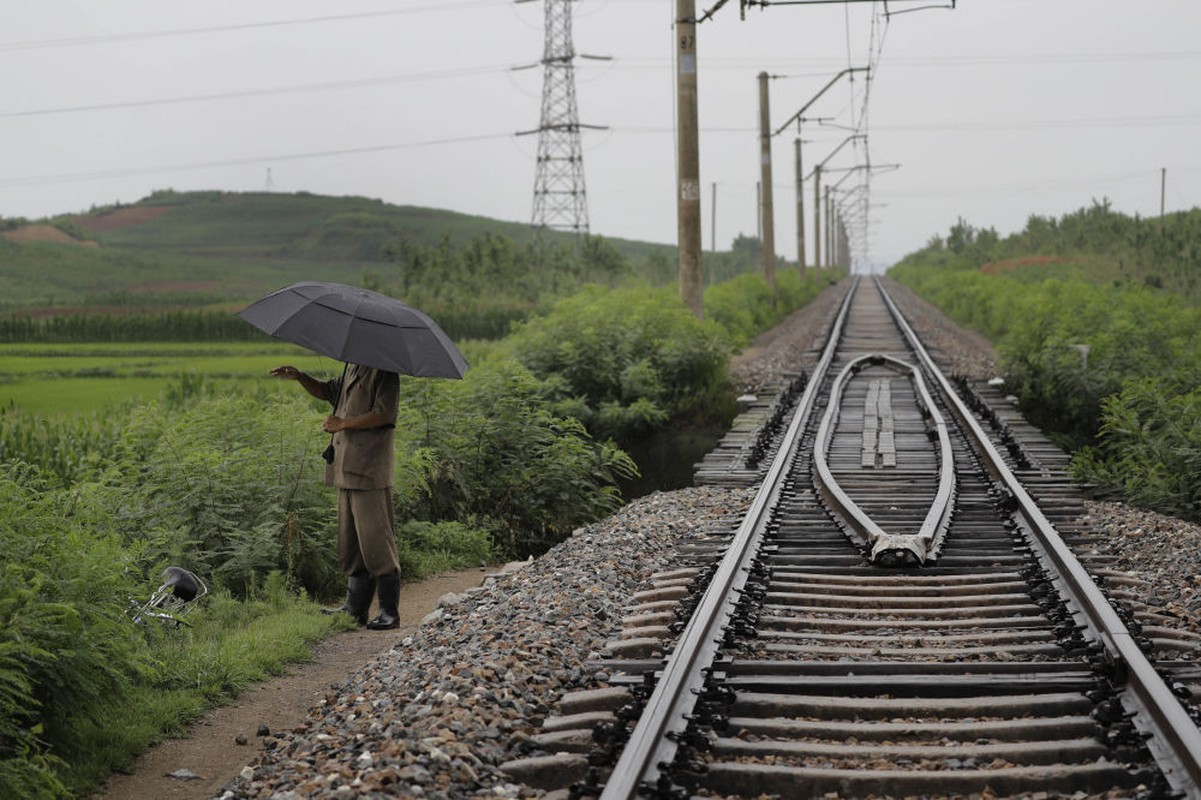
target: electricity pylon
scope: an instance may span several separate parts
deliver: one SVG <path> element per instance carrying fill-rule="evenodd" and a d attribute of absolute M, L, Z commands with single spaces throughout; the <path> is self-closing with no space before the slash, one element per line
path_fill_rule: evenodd
<path fill-rule="evenodd" d="M 587 234 L 589 230 L 580 129 L 574 79 L 574 60 L 576 56 L 572 38 L 572 4 L 577 0 L 545 0 L 545 43 L 542 63 L 544 72 L 536 174 L 534 190 L 532 222 L 535 229 L 554 229 L 571 231 L 577 234 Z"/>

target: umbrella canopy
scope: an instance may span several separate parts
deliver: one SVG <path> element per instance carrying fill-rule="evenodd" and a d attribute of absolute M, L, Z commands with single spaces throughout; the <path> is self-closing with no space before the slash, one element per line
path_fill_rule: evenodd
<path fill-rule="evenodd" d="M 419 377 L 462 378 L 469 366 L 451 339 L 426 315 L 393 298 L 368 290 L 335 283 L 301 282 L 280 289 L 253 303 L 237 315 L 271 336 L 296 344 L 341 361 Z"/>

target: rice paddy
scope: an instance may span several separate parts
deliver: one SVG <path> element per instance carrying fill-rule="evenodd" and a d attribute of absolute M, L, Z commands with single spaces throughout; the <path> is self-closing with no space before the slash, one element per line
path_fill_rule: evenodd
<path fill-rule="evenodd" d="M 152 400 L 185 377 L 210 383 L 239 385 L 251 390 L 263 385 L 278 385 L 282 382 L 267 375 L 272 367 L 287 363 L 318 376 L 333 376 L 341 371 L 340 363 L 295 346 L 273 342 L 244 343 L 166 343 L 0 344 L 0 408 L 19 410 L 22 414 L 47 417 L 97 412 L 129 400 Z"/>

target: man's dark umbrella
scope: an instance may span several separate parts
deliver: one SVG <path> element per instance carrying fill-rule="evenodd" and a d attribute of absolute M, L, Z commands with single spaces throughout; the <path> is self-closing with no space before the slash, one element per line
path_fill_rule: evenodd
<path fill-rule="evenodd" d="M 393 298 L 368 290 L 335 283 L 301 282 L 280 289 L 253 303 L 237 315 L 271 336 L 296 344 L 341 361 L 419 377 L 462 378 L 469 366 L 457 347 L 430 317 Z"/>

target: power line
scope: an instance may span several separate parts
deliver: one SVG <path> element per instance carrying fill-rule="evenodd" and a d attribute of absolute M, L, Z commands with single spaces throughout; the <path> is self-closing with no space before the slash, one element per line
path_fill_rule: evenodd
<path fill-rule="evenodd" d="M 1125 117 L 1039 119 L 1021 120 L 973 121 L 969 122 L 953 121 L 922 123 L 900 123 L 877 125 L 876 130 L 895 132 L 968 131 L 1013 131 L 1088 128 L 1109 128 L 1189 126 L 1201 123 L 1201 114 L 1169 115 Z"/>
<path fill-rule="evenodd" d="M 1116 62 L 1193 60 L 1201 58 L 1201 51 L 1175 51 L 1171 52 L 1131 52 L 1064 54 L 1029 54 L 934 56 L 890 57 L 889 67 L 1023 66 L 1054 64 L 1088 64 L 1095 63 L 1112 64 Z M 842 62 L 842 58 L 828 57 L 809 58 L 780 58 L 772 61 L 773 71 L 790 67 L 813 69 L 814 72 L 802 77 L 818 76 L 838 67 Z M 714 57 L 706 59 L 706 69 L 741 70 L 762 66 L 764 60 L 759 57 Z M 669 60 L 652 58 L 620 58 L 620 64 L 626 69 L 641 69 L 669 66 Z"/>
<path fill-rule="evenodd" d="M 239 90 L 153 99 L 122 101 L 6 112 L 0 112 L 0 119 L 23 118 L 64 114 L 152 107 L 286 94 L 392 85 L 400 83 L 440 80 L 494 73 L 500 74 L 512 71 L 509 65 L 491 65 L 472 68 L 453 69 L 338 81 L 269 88 Z"/>
<path fill-rule="evenodd" d="M 257 22 L 151 31 L 120 33 L 19 42 L 0 43 L 0 52 L 66 47 L 85 46 L 196 35 L 201 35 L 335 22 L 365 20 L 409 14 L 450 11 L 468 8 L 502 7 L 502 3 L 497 0 L 440 0 L 439 3 L 410 8 L 405 8 Z"/>
<path fill-rule="evenodd" d="M 872 130 L 891 132 L 988 131 L 1004 132 L 1029 131 L 1052 129 L 1154 127 L 1159 126 L 1171 127 L 1201 124 L 1201 115 L 1163 115 L 1157 116 L 1108 117 L 1096 118 L 1056 118 L 1021 120 L 1008 119 L 999 120 L 956 121 L 952 120 L 915 123 L 873 123 Z M 619 126 L 610 128 L 614 133 L 635 134 L 656 134 L 673 132 L 673 128 L 657 126 Z M 704 126 L 701 131 L 708 134 L 744 134 L 757 132 L 754 126 Z"/>
<path fill-rule="evenodd" d="M 210 169 L 222 167 L 240 166 L 324 158 L 359 155 L 434 146 L 467 143 L 512 138 L 512 133 L 495 133 L 410 142 L 285 154 L 268 154 L 259 156 L 148 167 L 138 167 L 82 172 L 0 179 L 0 187 L 11 187 L 131 177 L 164 173 Z"/>
<path fill-rule="evenodd" d="M 1135 180 L 1146 180 L 1151 173 L 1151 169 L 1112 175 L 1084 176 L 1076 178 L 1060 180 L 1041 180 L 1000 184 L 983 184 L 934 187 L 925 187 L 921 190 L 909 191 L 884 191 L 879 194 L 884 198 L 907 199 L 930 197 L 941 197 L 968 194 L 1001 194 L 1011 192 L 1029 192 L 1039 190 L 1123 183 Z"/>

